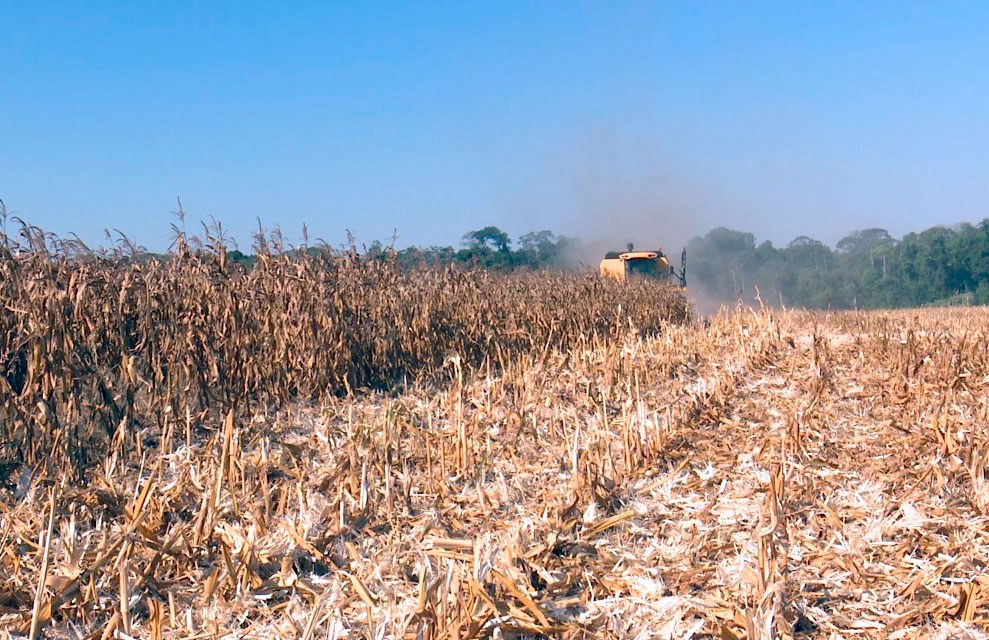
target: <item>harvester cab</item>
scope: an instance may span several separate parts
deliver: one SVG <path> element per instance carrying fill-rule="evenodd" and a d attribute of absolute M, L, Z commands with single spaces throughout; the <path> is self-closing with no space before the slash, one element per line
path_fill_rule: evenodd
<path fill-rule="evenodd" d="M 629 243 L 625 252 L 607 252 L 600 264 L 600 273 L 602 277 L 610 277 L 620 281 L 626 281 L 630 278 L 639 277 L 654 278 L 677 286 L 686 291 L 686 249 L 682 251 L 679 270 L 671 264 L 668 257 L 660 250 L 635 250 L 633 244 Z"/>

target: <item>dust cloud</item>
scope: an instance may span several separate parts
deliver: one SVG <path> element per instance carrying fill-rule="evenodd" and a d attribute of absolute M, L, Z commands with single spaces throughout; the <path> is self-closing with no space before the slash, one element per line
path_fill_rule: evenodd
<path fill-rule="evenodd" d="M 563 234 L 580 240 L 568 257 L 571 266 L 581 269 L 595 269 L 607 251 L 624 250 L 630 242 L 638 249 L 660 249 L 669 256 L 672 264 L 679 268 L 681 251 L 694 236 L 702 235 L 729 217 L 722 213 L 733 209 L 730 201 L 712 180 L 692 175 L 671 158 L 669 148 L 657 140 L 601 128 L 579 139 L 549 157 L 544 179 L 538 186 L 538 197 L 543 203 L 552 202 L 560 215 L 552 224 Z M 716 300 L 697 288 L 690 278 L 690 256 L 688 252 L 687 261 L 688 297 L 694 301 L 697 313 L 708 315 L 729 301 Z M 526 208 L 534 210 L 531 201 Z"/>
<path fill-rule="evenodd" d="M 596 264 L 607 250 L 623 250 L 630 241 L 638 248 L 660 249 L 675 256 L 694 234 L 704 233 L 707 214 L 704 204 L 707 197 L 699 184 L 675 170 L 663 156 L 663 149 L 657 144 L 606 131 L 599 131 L 577 143 L 565 156 L 557 158 L 553 167 L 560 181 L 567 189 L 566 216 L 562 225 L 581 239 L 584 246 L 582 258 Z"/>

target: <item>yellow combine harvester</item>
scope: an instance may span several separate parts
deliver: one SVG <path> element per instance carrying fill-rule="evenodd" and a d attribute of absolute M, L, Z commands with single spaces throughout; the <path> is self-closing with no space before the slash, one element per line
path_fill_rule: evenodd
<path fill-rule="evenodd" d="M 677 285 L 682 289 L 686 291 L 686 280 L 685 276 L 686 262 L 686 250 L 684 249 L 681 256 L 681 266 L 679 271 L 671 265 L 667 256 L 660 250 L 635 251 L 633 247 L 633 243 L 629 243 L 627 252 L 608 252 L 600 264 L 600 273 L 602 277 L 610 277 L 620 281 L 625 281 L 631 277 L 649 277 Z"/>

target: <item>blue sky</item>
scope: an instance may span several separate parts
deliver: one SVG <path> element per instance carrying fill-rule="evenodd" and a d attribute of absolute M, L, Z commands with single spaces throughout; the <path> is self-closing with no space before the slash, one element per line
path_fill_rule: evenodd
<path fill-rule="evenodd" d="M 463 232 L 493 223 L 514 235 L 545 228 L 590 239 L 675 246 L 715 225 L 730 225 L 781 245 L 803 233 L 833 243 L 851 229 L 882 225 L 896 235 L 930 226 L 989 217 L 989 40 L 987 3 L 807 3 L 803 2 L 511 3 L 41 3 L 0 1 L 0 195 L 10 209 L 48 230 L 99 242 L 104 228 L 118 228 L 152 250 L 166 247 L 178 195 L 193 221 L 215 215 L 247 249 L 258 218 L 298 239 L 304 221 L 313 235 L 339 245 L 349 228 L 364 242 L 386 238 L 397 228 L 401 244 L 457 244 Z"/>

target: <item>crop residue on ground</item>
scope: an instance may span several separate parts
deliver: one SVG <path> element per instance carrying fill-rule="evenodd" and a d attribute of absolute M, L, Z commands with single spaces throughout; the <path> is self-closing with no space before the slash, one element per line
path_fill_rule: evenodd
<path fill-rule="evenodd" d="M 197 434 L 169 433 L 172 448 L 129 465 L 109 459 L 86 487 L 33 476 L 26 466 L 9 474 L 0 518 L 0 627 L 28 634 L 33 621 L 47 635 L 97 638 L 113 629 L 138 637 L 558 637 L 980 637 L 989 604 L 986 471 L 987 363 L 984 309 L 889 313 L 740 313 L 717 316 L 708 325 L 672 326 L 660 336 L 626 338 L 518 358 L 499 372 L 448 370 L 449 383 L 414 386 L 397 395 L 374 394 L 252 415 Z"/>

